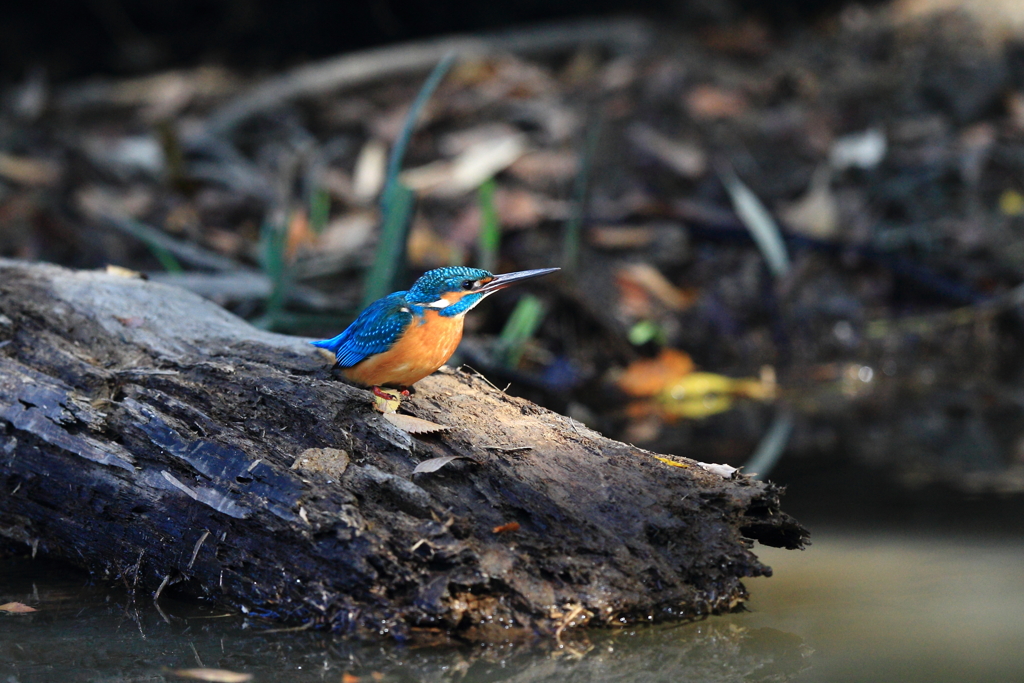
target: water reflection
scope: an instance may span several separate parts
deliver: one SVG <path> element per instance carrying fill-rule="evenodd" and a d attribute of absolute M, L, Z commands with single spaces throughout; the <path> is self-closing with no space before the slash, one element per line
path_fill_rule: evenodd
<path fill-rule="evenodd" d="M 775 578 L 750 580 L 751 612 L 687 625 L 598 632 L 567 640 L 563 649 L 545 645 L 480 648 L 430 648 L 348 642 L 322 633 L 269 631 L 266 627 L 208 609 L 162 599 L 166 620 L 147 600 L 133 605 L 119 588 L 95 584 L 61 566 L 25 559 L 0 561 L 0 603 L 16 600 L 39 607 L 37 614 L 0 616 L 0 681 L 7 683 L 178 680 L 168 670 L 202 666 L 252 673 L 255 681 L 342 681 L 344 674 L 371 681 L 726 681 L 1021 680 L 1024 676 L 1024 630 L 1020 607 L 1024 601 L 1024 548 L 1019 543 L 968 541 L 917 536 L 887 537 L 817 534 L 814 547 L 802 553 L 759 548 L 758 553 L 775 568 Z"/>
<path fill-rule="evenodd" d="M 348 642 L 322 633 L 270 631 L 231 616 L 173 601 L 163 601 L 164 618 L 148 604 L 132 605 L 122 589 L 87 584 L 86 579 L 59 566 L 27 560 L 3 561 L 0 600 L 20 600 L 40 608 L 36 614 L 0 618 L 0 679 L 8 683 L 145 680 L 176 680 L 169 670 L 193 667 L 219 668 L 255 674 L 255 681 L 340 681 L 345 673 L 365 681 L 580 681 L 785 680 L 807 666 L 801 638 L 768 626 L 747 627 L 739 621 L 712 620 L 682 626 L 599 632 L 565 639 L 564 648 L 553 647 L 551 643 L 483 648 L 422 648 Z"/>

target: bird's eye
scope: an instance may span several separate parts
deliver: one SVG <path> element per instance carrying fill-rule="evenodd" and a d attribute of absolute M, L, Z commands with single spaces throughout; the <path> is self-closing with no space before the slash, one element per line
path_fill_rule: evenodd
<path fill-rule="evenodd" d="M 461 283 L 463 289 L 466 290 L 470 290 L 474 288 L 474 286 L 475 282 L 471 280 L 466 280 Z"/>

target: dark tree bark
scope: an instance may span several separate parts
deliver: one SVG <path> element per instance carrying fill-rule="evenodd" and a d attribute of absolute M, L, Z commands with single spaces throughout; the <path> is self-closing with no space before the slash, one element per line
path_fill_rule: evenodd
<path fill-rule="evenodd" d="M 807 531 L 779 509 L 779 488 L 738 475 L 728 479 L 681 458 L 674 467 L 637 448 L 616 442 L 526 401 L 507 396 L 468 374 L 446 369 L 422 382 L 402 409 L 452 429 L 414 439 L 372 411 L 369 393 L 336 381 L 326 360 L 302 339 L 264 333 L 189 292 L 136 279 L 0 260 L 0 536 L 157 595 L 161 589 L 223 603 L 261 616 L 346 631 L 404 636 L 426 631 L 488 641 L 557 631 L 567 626 L 688 618 L 734 609 L 746 596 L 741 578 L 771 573 L 751 552 L 752 538 L 772 546 L 803 547 Z M 418 462 L 448 456 L 460 456 L 436 472 L 412 474 Z"/>

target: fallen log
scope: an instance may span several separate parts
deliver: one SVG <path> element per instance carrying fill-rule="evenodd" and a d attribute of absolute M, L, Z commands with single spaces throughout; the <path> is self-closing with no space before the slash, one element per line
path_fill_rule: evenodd
<path fill-rule="evenodd" d="M 571 420 L 495 389 L 474 375 L 447 368 L 420 383 L 402 410 L 449 428 L 443 432 L 412 437 L 371 409 L 370 393 L 335 380 L 327 361 L 302 339 L 263 332 L 185 290 L 123 276 L 0 260 L 0 537 L 30 545 L 32 553 L 60 559 L 157 597 L 165 591 L 228 605 L 257 616 L 351 632 L 406 637 L 425 632 L 489 641 L 560 632 L 567 627 L 695 618 L 736 609 L 747 596 L 741 578 L 771 573 L 751 552 L 753 540 L 779 547 L 802 548 L 808 532 L 779 509 L 779 487 L 738 475 L 725 477 L 688 459 L 662 457 L 603 437 Z"/>

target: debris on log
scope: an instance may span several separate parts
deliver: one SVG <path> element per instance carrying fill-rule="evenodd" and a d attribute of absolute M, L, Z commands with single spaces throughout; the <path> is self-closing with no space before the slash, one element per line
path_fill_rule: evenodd
<path fill-rule="evenodd" d="M 752 542 L 797 549 L 807 543 L 807 530 L 779 509 L 779 487 L 736 474 L 726 478 L 689 459 L 664 457 L 605 438 L 570 419 L 496 390 L 480 377 L 448 368 L 421 382 L 402 410 L 449 429 L 413 437 L 374 411 L 369 393 L 336 380 L 327 361 L 303 339 L 259 331 L 222 309 L 182 289 L 122 276 L 0 259 L 0 538 L 29 545 L 34 554 L 60 559 L 159 597 L 168 592 L 228 605 L 255 616 L 355 633 L 405 638 L 419 634 L 488 641 L 559 634 L 567 628 L 693 618 L 734 610 L 747 598 L 741 579 L 771 573 L 751 552 Z"/>

